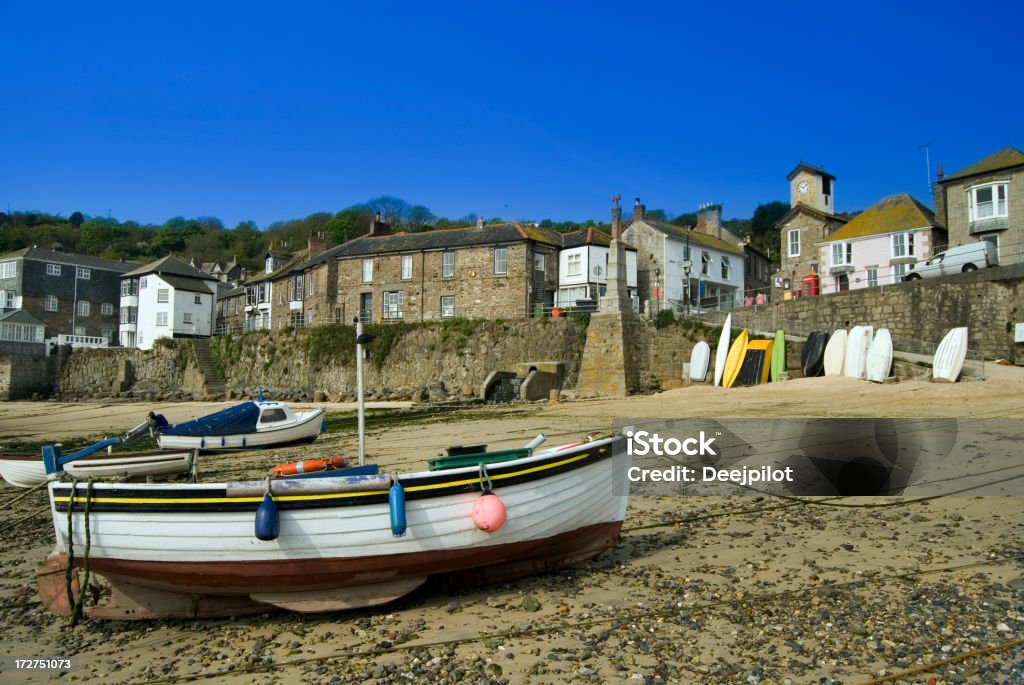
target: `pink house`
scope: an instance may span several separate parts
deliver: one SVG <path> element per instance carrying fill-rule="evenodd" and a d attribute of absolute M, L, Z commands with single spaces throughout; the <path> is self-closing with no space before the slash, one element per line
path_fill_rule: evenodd
<path fill-rule="evenodd" d="M 904 193 L 884 198 L 834 232 L 828 240 L 816 244 L 819 254 L 819 263 L 828 266 L 821 270 L 821 293 L 825 294 L 902 282 L 903 277 L 915 268 L 916 263 L 927 259 L 947 242 L 946 231 L 937 226 L 933 212 L 909 195 Z"/>

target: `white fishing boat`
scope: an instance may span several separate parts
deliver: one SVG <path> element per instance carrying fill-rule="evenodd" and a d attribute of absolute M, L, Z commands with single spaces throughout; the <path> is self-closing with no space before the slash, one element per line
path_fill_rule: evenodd
<path fill-rule="evenodd" d="M 206 451 L 250 449 L 294 443 L 315 441 L 322 430 L 325 410 L 321 408 L 305 411 L 294 412 L 284 403 L 273 401 L 265 401 L 261 399 L 245 402 L 197 419 L 171 426 L 159 424 L 159 417 L 155 417 L 158 445 L 163 449 L 197 449 Z"/>
<path fill-rule="evenodd" d="M 88 559 L 89 572 L 108 581 L 112 593 L 97 606 L 85 606 L 86 615 L 96 618 L 129 619 L 224 616 L 264 612 L 275 607 L 303 612 L 330 611 L 381 604 L 413 591 L 431 576 L 444 575 L 450 580 L 501 581 L 556 569 L 591 558 L 617 542 L 627 506 L 629 460 L 622 435 L 545 451 L 523 450 L 454 456 L 431 461 L 432 470 L 404 475 L 352 475 L 202 484 L 51 483 L 48 490 L 58 546 L 39 570 L 39 590 L 45 606 L 55 614 L 70 614 L 69 594 L 79 596 L 78 574 L 65 575 L 70 555 L 77 569 Z"/>
<path fill-rule="evenodd" d="M 65 457 L 53 446 L 45 447 L 43 455 L 0 453 L 0 477 L 13 486 L 23 488 L 32 488 L 65 474 L 74 478 L 85 479 L 94 477 L 127 479 L 151 476 L 175 475 L 189 472 L 195 465 L 197 451 L 189 449 L 173 450 L 155 450 L 111 453 L 97 451 L 112 441 L 104 441 L 99 448 L 82 450 L 85 454 L 73 453 Z M 48 462 L 47 449 L 53 450 Z"/>

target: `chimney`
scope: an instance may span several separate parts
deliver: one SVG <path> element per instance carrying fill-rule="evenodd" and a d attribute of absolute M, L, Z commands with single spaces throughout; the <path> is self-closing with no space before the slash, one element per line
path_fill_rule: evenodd
<path fill-rule="evenodd" d="M 633 220 L 645 220 L 645 206 L 641 202 L 639 197 L 635 199 Z"/>
<path fill-rule="evenodd" d="M 390 226 L 381 220 L 381 213 L 377 211 L 374 218 L 371 222 L 369 236 L 376 237 L 390 235 Z"/>
<path fill-rule="evenodd" d="M 621 209 L 619 205 L 620 195 L 617 194 L 612 197 L 613 205 L 611 216 L 611 236 L 612 240 L 619 240 L 621 237 Z"/>
<path fill-rule="evenodd" d="M 483 228 L 485 224 L 485 220 L 481 217 L 477 219 L 476 223 L 476 227 L 479 228 Z"/>
<path fill-rule="evenodd" d="M 939 164 L 937 168 L 937 179 L 938 181 L 942 181 L 944 176 L 943 168 L 941 164 Z"/>
<path fill-rule="evenodd" d="M 307 242 L 308 253 L 307 258 L 311 258 L 316 255 L 326 250 L 326 241 L 323 232 L 311 232 L 308 237 Z"/>
<path fill-rule="evenodd" d="M 701 205 L 697 213 L 697 221 L 696 230 L 701 233 L 715 237 L 721 238 L 721 213 L 722 205 L 715 203 L 709 202 Z"/>

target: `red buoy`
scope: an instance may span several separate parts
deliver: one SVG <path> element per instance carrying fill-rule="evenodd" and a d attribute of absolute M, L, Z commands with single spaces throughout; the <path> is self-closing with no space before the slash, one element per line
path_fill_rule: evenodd
<path fill-rule="evenodd" d="M 505 522 L 507 513 L 504 505 L 498 496 L 486 491 L 474 504 L 472 510 L 472 519 L 477 528 L 488 533 L 494 532 L 501 528 Z"/>

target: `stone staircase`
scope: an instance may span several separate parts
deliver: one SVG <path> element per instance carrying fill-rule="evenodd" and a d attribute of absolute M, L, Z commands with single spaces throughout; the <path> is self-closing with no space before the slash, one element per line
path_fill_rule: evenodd
<path fill-rule="evenodd" d="M 208 339 L 202 338 L 197 338 L 192 341 L 198 369 L 203 378 L 203 390 L 208 398 L 222 397 L 226 391 L 226 385 L 214 362 Z"/>

